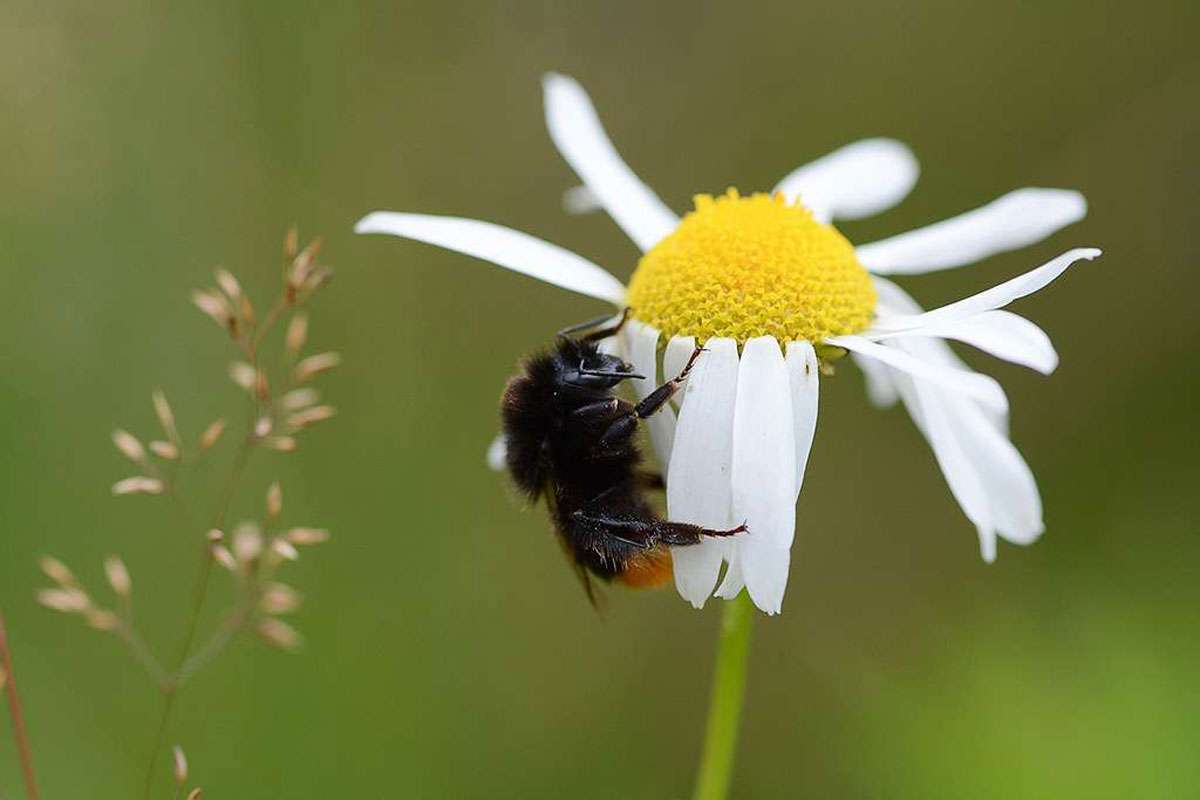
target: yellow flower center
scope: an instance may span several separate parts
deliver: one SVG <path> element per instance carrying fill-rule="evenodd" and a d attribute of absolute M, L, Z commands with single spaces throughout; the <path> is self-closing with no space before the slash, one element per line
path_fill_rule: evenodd
<path fill-rule="evenodd" d="M 665 340 L 674 335 L 695 336 L 700 343 L 712 337 L 729 337 L 741 342 L 769 334 L 781 342 L 803 340 L 818 343 L 828 336 L 850 334 L 866 329 L 873 316 L 877 297 L 868 274 L 856 258 L 853 246 L 833 227 L 816 221 L 805 207 L 788 204 L 782 195 L 756 194 L 743 198 L 732 188 L 723 196 L 697 195 L 694 210 L 685 216 L 676 230 L 643 255 L 629 285 L 628 302 L 634 317 L 661 330 Z"/>

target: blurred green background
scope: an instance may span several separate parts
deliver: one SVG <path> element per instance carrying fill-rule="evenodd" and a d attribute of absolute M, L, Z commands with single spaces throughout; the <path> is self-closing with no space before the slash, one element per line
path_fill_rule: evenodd
<path fill-rule="evenodd" d="M 1041 245 L 969 268 L 903 282 L 928 306 L 986 287 L 1076 245 L 1102 246 L 1106 254 L 1016 307 L 1051 333 L 1064 360 L 1050 379 L 970 354 L 1009 389 L 1015 439 L 1040 478 L 1049 531 L 1033 548 L 1005 546 L 989 568 L 925 445 L 901 410 L 873 411 L 852 367 L 823 382 L 821 424 L 804 492 L 785 614 L 758 622 L 735 797 L 1072 798 L 1192 796 L 1200 785 L 1200 586 L 1196 450 L 1200 172 L 1200 6 L 1191 1 L 1134 3 L 606 3 L 14 2 L 0 27 L 0 604 L 9 620 L 45 797 L 133 797 L 141 784 L 159 701 L 114 641 L 34 605 L 38 555 L 57 554 L 99 588 L 103 555 L 120 552 L 131 566 L 141 624 L 162 652 L 176 649 L 195 568 L 196 548 L 155 500 L 108 497 L 109 485 L 130 471 L 106 440 L 117 423 L 151 436 L 150 388 L 165 388 L 188 435 L 241 405 L 223 370 L 231 355 L 220 334 L 188 304 L 187 293 L 224 263 L 263 301 L 273 289 L 285 227 L 322 235 L 339 276 L 313 312 L 313 346 L 342 350 L 347 364 L 323 384 L 342 416 L 307 435 L 297 456 L 259 459 L 235 509 L 256 514 L 269 479 L 284 480 L 287 521 L 331 527 L 334 541 L 300 561 L 288 576 L 306 593 L 304 654 L 288 657 L 247 641 L 200 675 L 183 696 L 170 739 L 184 744 L 206 797 L 678 798 L 687 796 L 702 733 L 718 604 L 696 613 L 672 593 L 611 593 L 609 614 L 598 619 L 575 585 L 539 511 L 527 511 L 483 462 L 501 386 L 518 358 L 557 328 L 605 310 L 596 303 L 425 245 L 351 234 L 356 218 L 377 208 L 472 215 L 521 228 L 576 250 L 627 278 L 638 254 L 607 217 L 563 215 L 559 195 L 576 182 L 543 131 L 539 74 L 557 68 L 583 81 L 626 160 L 677 210 L 697 191 L 766 189 L 793 167 L 858 137 L 887 134 L 911 143 L 923 165 L 921 184 L 897 210 L 843 229 L 859 243 L 954 214 L 1022 185 L 1079 187 L 1092 204 L 1089 218 Z M 0 731 L 0 797 L 21 795 L 10 735 Z"/>

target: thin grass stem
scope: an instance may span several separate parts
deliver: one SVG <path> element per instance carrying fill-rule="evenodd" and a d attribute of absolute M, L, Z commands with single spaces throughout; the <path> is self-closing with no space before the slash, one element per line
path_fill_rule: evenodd
<path fill-rule="evenodd" d="M 10 647 L 8 641 L 7 630 L 3 616 L 0 612 L 0 666 L 3 670 L 4 676 L 3 682 L 15 741 L 27 800 L 38 800 L 39 794 L 33 765 L 32 754 L 14 672 Z"/>

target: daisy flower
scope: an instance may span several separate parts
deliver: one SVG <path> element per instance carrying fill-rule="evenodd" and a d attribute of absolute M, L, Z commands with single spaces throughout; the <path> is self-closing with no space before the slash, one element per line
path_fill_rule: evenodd
<path fill-rule="evenodd" d="M 978 533 L 984 560 L 994 560 L 997 538 L 1028 545 L 1043 532 L 1041 501 L 1033 475 L 1007 436 L 1007 399 L 997 381 L 966 366 L 946 344 L 950 339 L 1049 374 L 1058 357 L 1041 328 L 1002 307 L 1047 285 L 1075 263 L 1099 256 L 1097 249 L 1074 249 L 1018 277 L 949 305 L 926 312 L 889 278 L 953 268 L 1034 243 L 1084 216 L 1087 206 L 1079 192 L 1025 187 L 953 218 L 873 243 L 853 246 L 831 222 L 866 217 L 895 205 L 911 191 L 919 172 L 916 160 L 903 143 L 873 138 L 848 145 L 791 172 L 770 193 L 697 195 L 694 208 L 680 219 L 631 171 L 611 144 L 586 93 L 574 79 L 553 73 L 544 79 L 545 113 L 550 137 L 584 184 L 566 196 L 573 210 L 604 209 L 643 253 L 628 286 L 584 257 L 518 231 L 480 220 L 378 211 L 360 220 L 356 232 L 398 235 L 463 253 L 630 310 L 630 320 L 612 346 L 648 380 L 634 382 L 639 399 L 680 368 L 698 342 L 709 351 L 696 363 L 676 409 L 666 408 L 648 420 L 650 438 L 666 476 L 668 518 L 721 530 L 745 522 L 748 533 L 673 550 L 674 572 L 678 592 L 698 608 L 712 595 L 733 599 L 744 587 L 762 612 L 779 613 L 785 592 L 798 498 L 817 421 L 819 375 L 847 351 L 864 373 L 870 399 L 880 406 L 902 401 L 931 447 L 953 495 Z"/>

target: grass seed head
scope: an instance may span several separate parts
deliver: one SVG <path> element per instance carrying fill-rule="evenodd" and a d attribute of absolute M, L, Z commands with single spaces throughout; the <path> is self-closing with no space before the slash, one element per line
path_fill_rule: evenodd
<path fill-rule="evenodd" d="M 211 556 L 216 563 L 231 572 L 235 572 L 238 567 L 237 560 L 229 549 L 222 545 L 213 545 L 210 549 Z"/>
<path fill-rule="evenodd" d="M 297 527 L 289 530 L 286 534 L 287 539 L 293 544 L 299 546 L 310 546 L 320 544 L 328 541 L 330 537 L 329 531 L 323 529 L 305 527 Z"/>
<path fill-rule="evenodd" d="M 294 373 L 294 379 L 296 383 L 303 383 L 323 373 L 333 369 L 341 363 L 341 356 L 335 352 L 325 352 L 305 358 L 297 366 Z"/>
<path fill-rule="evenodd" d="M 177 446 L 170 442 L 159 440 L 151 441 L 148 448 L 159 457 L 165 460 L 176 460 L 179 456 L 179 451 Z"/>
<path fill-rule="evenodd" d="M 306 342 L 308 330 L 308 316 L 301 312 L 297 312 L 291 319 L 286 332 L 285 343 L 288 354 L 296 357 Z"/>
<path fill-rule="evenodd" d="M 110 585 L 118 596 L 125 598 L 130 596 L 132 587 L 130 574 L 124 562 L 118 556 L 109 556 L 104 563 L 105 572 Z"/>
<path fill-rule="evenodd" d="M 239 300 L 243 295 L 240 284 L 234 275 L 224 268 L 217 268 L 214 273 L 217 284 L 229 299 L 235 302 Z"/>
<path fill-rule="evenodd" d="M 243 389 L 249 391 L 254 390 L 257 380 L 257 372 L 254 367 L 247 363 L 242 361 L 236 361 L 231 363 L 228 369 L 228 373 L 231 380 L 237 385 Z"/>
<path fill-rule="evenodd" d="M 295 546 L 285 538 L 275 538 L 271 544 L 271 551 L 278 557 L 290 561 L 296 561 L 299 557 L 299 553 Z"/>
<path fill-rule="evenodd" d="M 332 418 L 336 413 L 336 409 L 330 405 L 321 405 L 302 410 L 288 417 L 287 424 L 294 429 L 303 429 Z"/>
<path fill-rule="evenodd" d="M 53 588 L 40 590 L 37 595 L 37 601 L 46 608 L 63 613 L 81 613 L 91 608 L 91 601 L 87 594 L 78 588 Z"/>
<path fill-rule="evenodd" d="M 264 439 L 262 444 L 266 447 L 277 452 L 286 453 L 294 452 L 297 448 L 297 443 L 294 437 L 288 436 L 278 436 Z"/>
<path fill-rule="evenodd" d="M 252 522 L 243 522 L 236 527 L 233 536 L 233 552 L 238 563 L 245 565 L 253 562 L 261 555 L 263 548 L 263 539 L 259 526 Z"/>
<path fill-rule="evenodd" d="M 211 290 L 193 290 L 192 295 L 192 302 L 200 311 L 215 321 L 221 328 L 231 332 L 236 331 L 236 318 L 228 300 L 220 294 Z"/>
<path fill-rule="evenodd" d="M 161 480 L 145 476 L 134 476 L 120 481 L 113 485 L 111 491 L 114 496 L 133 494 L 144 494 L 156 495 L 164 493 L 165 487 Z"/>
<path fill-rule="evenodd" d="M 262 416 L 256 423 L 254 429 L 254 436 L 261 439 L 269 435 L 273 427 L 273 420 L 268 416 Z"/>
<path fill-rule="evenodd" d="M 290 625 L 274 617 L 265 617 L 258 622 L 257 631 L 261 638 L 269 645 L 286 651 L 295 651 L 301 646 L 302 639 L 299 633 Z"/>
<path fill-rule="evenodd" d="M 290 391 L 281 398 L 281 405 L 284 410 L 288 412 L 295 412 L 317 404 L 320 397 L 319 392 L 313 388 L 307 387 Z"/>
<path fill-rule="evenodd" d="M 271 484 L 268 488 L 266 496 L 266 506 L 268 517 L 273 520 L 279 517 L 283 506 L 283 497 L 280 483 L 277 481 Z"/>
<path fill-rule="evenodd" d="M 292 613 L 299 608 L 302 602 L 302 596 L 294 589 L 282 583 L 271 583 L 264 589 L 260 603 L 260 608 L 265 614 L 276 615 Z"/>
<path fill-rule="evenodd" d="M 171 407 L 164 393 L 157 388 L 152 394 L 152 400 L 157 418 L 167 439 L 173 443 L 179 443 L 179 437 L 174 415 Z"/>
<path fill-rule="evenodd" d="M 104 631 L 110 631 L 115 629 L 119 624 L 119 618 L 110 611 L 102 609 L 90 608 L 83 612 L 86 623 L 95 630 Z"/>
<path fill-rule="evenodd" d="M 172 750 L 173 754 L 173 775 L 177 784 L 182 784 L 187 780 L 188 774 L 188 764 L 186 755 L 181 746 L 175 745 Z"/>
<path fill-rule="evenodd" d="M 299 244 L 299 236 L 297 227 L 293 225 L 288 229 L 284 240 L 283 251 L 285 258 L 294 259 L 297 255 Z"/>
<path fill-rule="evenodd" d="M 226 421 L 222 418 L 218 418 L 211 423 L 203 432 L 200 437 L 199 443 L 202 450 L 207 450 L 214 446 L 224 432 L 226 425 Z"/>
<path fill-rule="evenodd" d="M 39 565 L 44 574 L 60 586 L 64 588 L 77 588 L 77 582 L 75 577 L 69 568 L 55 557 L 45 556 L 39 560 Z"/>
<path fill-rule="evenodd" d="M 122 429 L 115 429 L 112 434 L 112 440 L 117 449 L 127 458 L 131 461 L 138 464 L 144 463 L 146 454 L 143 446 L 137 438 L 128 432 Z"/>

